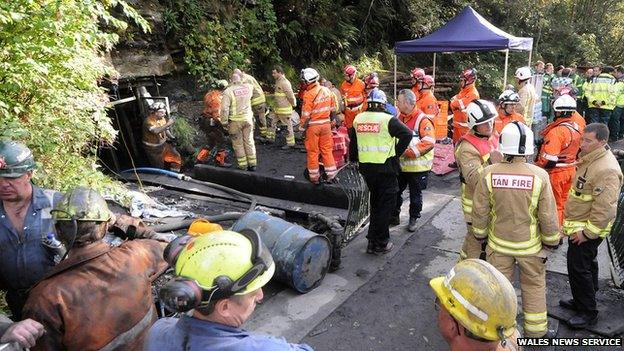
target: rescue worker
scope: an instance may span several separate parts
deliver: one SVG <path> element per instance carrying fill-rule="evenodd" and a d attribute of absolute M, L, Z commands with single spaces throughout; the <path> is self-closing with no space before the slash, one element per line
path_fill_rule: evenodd
<path fill-rule="evenodd" d="M 426 75 L 424 70 L 420 68 L 416 67 L 410 72 L 411 80 L 411 89 L 414 94 L 415 94 L 417 102 L 418 101 L 420 100 L 421 87 L 419 83 L 424 77 Z"/>
<path fill-rule="evenodd" d="M 552 63 L 547 63 L 545 67 L 545 72 L 543 76 L 543 82 L 541 98 L 542 108 L 542 114 L 548 123 L 553 120 L 552 109 L 552 104 L 551 100 L 553 91 L 551 84 L 552 79 L 556 77 L 554 73 L 554 67 Z"/>
<path fill-rule="evenodd" d="M 276 106 L 275 111 L 275 118 L 272 119 L 270 128 L 266 136 L 269 141 L 274 143 L 277 124 L 278 121 L 287 127 L 286 143 L 281 149 L 289 149 L 295 146 L 295 139 L 291 117 L 296 106 L 296 99 L 290 81 L 285 76 L 283 68 L 277 65 L 272 71 L 272 75 L 275 80 L 275 102 Z"/>
<path fill-rule="evenodd" d="M 617 141 L 624 138 L 624 66 L 615 66 L 615 76 L 617 80 L 615 84 L 614 91 L 616 95 L 615 100 L 615 106 L 609 123 L 610 137 L 611 141 Z"/>
<path fill-rule="evenodd" d="M 458 262 L 446 276 L 432 278 L 429 283 L 436 296 L 435 307 L 438 311 L 437 324 L 440 332 L 449 345 L 451 351 L 490 351 L 519 350 L 517 340 L 520 335 L 516 328 L 517 300 L 515 291 L 509 280 L 490 264 L 482 260 L 470 259 Z"/>
<path fill-rule="evenodd" d="M 576 103 L 575 99 L 568 95 L 563 95 L 554 102 L 553 107 L 555 118 L 553 122 L 548 125 L 541 135 L 541 147 L 537 155 L 535 164 L 543 168 L 548 172 L 551 185 L 557 206 L 559 225 L 563 224 L 563 212 L 564 208 L 575 172 L 576 161 L 580 146 L 583 126 L 580 126 L 572 120 L 572 114 L 576 112 Z"/>
<path fill-rule="evenodd" d="M 20 348 L 20 350 L 34 347 L 37 339 L 44 334 L 45 330 L 41 324 L 31 319 L 27 319 L 19 322 L 0 322 L 0 344 L 5 344 L 16 343 Z M 7 351 L 16 350 L 16 348 L 9 348 L 7 349 L 2 349 Z"/>
<path fill-rule="evenodd" d="M 412 138 L 412 131 L 405 125 L 388 113 L 385 107 L 387 101 L 384 92 L 376 88 L 367 99 L 368 110 L 355 117 L 353 128 L 349 130 L 350 142 L 349 146 L 350 162 L 359 162 L 359 171 L 362 175 L 370 192 L 370 219 L 367 237 L 368 241 L 367 254 L 384 254 L 392 250 L 393 244 L 389 239 L 389 224 L 392 213 L 395 209 L 398 187 L 397 177 L 400 167 L 396 156 L 404 153 Z"/>
<path fill-rule="evenodd" d="M 42 237 L 54 231 L 53 222 L 49 215 L 54 203 L 60 200 L 62 194 L 50 189 L 43 189 L 35 185 L 31 181 L 36 165 L 32 152 L 26 145 L 13 141 L 0 141 L 0 247 L 3 251 L 0 255 L 0 289 L 6 293 L 5 298 L 14 320 L 22 320 L 22 309 L 27 297 L 27 291 L 47 273 L 54 265 L 53 257 L 41 243 Z"/>
<path fill-rule="evenodd" d="M 410 89 L 400 90 L 397 100 L 397 106 L 400 112 L 399 120 L 411 130 L 413 135 L 409 145 L 399 159 L 400 171 L 398 178 L 398 188 L 396 208 L 390 224 L 399 224 L 399 215 L 401 211 L 402 199 L 402 193 L 409 185 L 409 214 L 408 231 L 413 233 L 416 229 L 417 219 L 420 218 L 423 204 L 422 192 L 427 186 L 428 175 L 433 165 L 435 138 L 435 131 L 431 118 L 417 107 L 416 97 Z"/>
<path fill-rule="evenodd" d="M 344 113 L 343 115 L 344 107 L 344 102 L 341 96 L 340 90 L 333 85 L 333 83 L 325 78 L 319 78 L 319 84 L 329 89 L 334 95 L 336 110 L 336 126 L 341 126 L 344 122 Z"/>
<path fill-rule="evenodd" d="M 555 332 L 548 329 L 546 298 L 546 264 L 547 254 L 544 247 L 553 250 L 559 246 L 559 225 L 555 216 L 556 204 L 547 174 L 543 169 L 528 163 L 526 157 L 534 153 L 533 133 L 526 125 L 516 121 L 509 124 L 503 129 L 500 138 L 500 149 L 505 157 L 503 161 L 485 168 L 476 187 L 473 198 L 473 232 L 476 239 L 487 243 L 486 254 L 487 260 L 511 281 L 513 277 L 516 264 L 519 266 L 525 336 L 535 338 L 554 337 Z"/>
<path fill-rule="evenodd" d="M 261 140 L 267 137 L 268 128 L 266 118 L 266 97 L 264 93 L 262 88 L 256 79 L 252 76 L 244 72 L 239 69 L 235 69 L 233 74 L 238 74 L 241 78 L 242 83 L 251 85 L 252 89 L 251 108 L 253 116 L 255 116 L 257 122 L 259 126 L 259 129 Z"/>
<path fill-rule="evenodd" d="M 587 118 L 589 123 L 599 122 L 607 125 L 609 124 L 612 112 L 615 107 L 616 91 L 615 92 L 616 84 L 615 86 L 616 80 L 612 75 L 614 69 L 610 66 L 604 66 L 602 72 L 585 88 L 585 95 L 589 105 Z"/>
<path fill-rule="evenodd" d="M 181 318 L 163 318 L 156 322 L 150 330 L 143 351 L 175 350 L 248 351 L 312 351 L 308 345 L 289 344 L 284 339 L 252 333 L 241 329 L 241 325 L 251 316 L 257 303 L 263 299 L 262 287 L 269 282 L 275 271 L 275 265 L 268 249 L 262 242 L 261 238 L 254 230 L 245 230 L 238 232 L 219 230 L 194 237 L 183 237 L 173 242 L 165 251 L 167 260 L 175 271 L 176 277 L 166 284 L 160 291 L 161 300 L 172 310 L 180 312 Z"/>
<path fill-rule="evenodd" d="M 460 172 L 462 209 L 467 227 L 467 233 L 460 254 L 460 259 L 479 258 L 484 255 L 484 245 L 478 242 L 472 233 L 473 215 L 473 195 L 476 185 L 485 166 L 502 161 L 502 155 L 496 150 L 498 145 L 498 137 L 493 135 L 493 123 L 497 116 L 495 108 L 492 103 L 484 100 L 476 100 L 467 105 L 469 132 L 460 138 L 455 149 L 455 158 Z"/>
<path fill-rule="evenodd" d="M 458 94 L 452 97 L 450 103 L 450 107 L 453 114 L 453 134 L 452 138 L 455 145 L 459 142 L 460 138 L 467 133 L 472 128 L 467 124 L 468 117 L 465 111 L 466 107 L 474 100 L 479 99 L 479 94 L 475 86 L 476 78 L 476 69 L 470 68 L 463 71 L 459 77 L 461 89 Z"/>
<path fill-rule="evenodd" d="M 165 168 L 177 172 L 181 171 L 182 161 L 180 154 L 170 142 L 175 139 L 170 129 L 175 121 L 172 117 L 167 118 L 167 112 L 165 103 L 160 101 L 155 101 L 149 108 L 149 114 L 143 122 L 142 135 L 143 146 L 149 162 L 153 167 L 160 168 Z"/>
<path fill-rule="evenodd" d="M 514 121 L 518 121 L 524 123 L 524 116 L 516 112 L 516 105 L 519 103 L 520 99 L 519 95 L 512 90 L 505 90 L 499 97 L 498 101 L 498 105 L 497 112 L 498 115 L 494 122 L 494 129 L 499 136 L 504 127 L 509 123 Z"/>
<path fill-rule="evenodd" d="M 370 74 L 365 78 L 365 91 L 367 98 L 372 94 L 374 90 L 379 90 L 380 82 L 377 73 L 374 72 Z M 399 113 L 398 109 L 392 104 L 386 101 L 385 107 L 387 112 L 396 117 L 398 117 Z M 367 110 L 367 101 L 364 101 L 362 111 Z"/>
<path fill-rule="evenodd" d="M 235 73 L 231 75 L 230 86 L 224 91 L 220 113 L 222 126 L 227 129 L 231 138 L 234 151 L 239 169 L 244 170 L 255 171 L 257 164 L 255 145 L 253 135 L 254 126 L 253 121 L 253 115 L 251 107 L 251 101 L 254 89 L 252 85 L 243 82 L 242 77 Z"/>
<path fill-rule="evenodd" d="M 135 350 L 140 349 L 149 328 L 157 317 L 150 284 L 168 267 L 162 257 L 164 244 L 153 240 L 129 240 L 115 247 L 102 240 L 106 232 L 111 214 L 103 197 L 92 189 L 78 187 L 66 194 L 52 211 L 58 238 L 68 250 L 69 255 L 48 273 L 31 291 L 23 311 L 24 316 L 40 322 L 45 328 L 45 333 L 31 350 L 87 350 L 116 349 Z"/>
<path fill-rule="evenodd" d="M 319 76 L 318 72 L 312 68 L 306 68 L 301 71 L 301 80 L 306 83 L 300 123 L 300 130 L 305 131 L 305 146 L 307 153 L 307 170 L 310 182 L 314 184 L 319 184 L 321 177 L 319 162 L 320 155 L 328 181 L 333 180 L 337 173 L 337 168 L 332 154 L 333 148 L 333 141 L 331 127 L 331 116 L 335 111 L 335 103 L 334 96 L 329 89 L 318 84 Z"/>
<path fill-rule="evenodd" d="M 517 111 L 524 116 L 524 124 L 531 128 L 533 120 L 534 107 L 538 97 L 534 87 L 530 82 L 532 75 L 530 67 L 521 67 L 516 70 L 515 75 L 517 80 L 518 94 L 520 100 L 517 106 L 518 107 Z"/>
<path fill-rule="evenodd" d="M 340 88 L 341 95 L 344 102 L 344 120 L 346 128 L 351 128 L 356 115 L 362 111 L 366 97 L 365 86 L 364 82 L 357 77 L 357 69 L 352 65 L 346 65 L 343 70 L 344 72 L 345 80 L 341 83 Z"/>
<path fill-rule="evenodd" d="M 204 104 L 204 108 L 202 112 L 203 116 L 209 119 L 213 119 L 219 122 L 219 117 L 223 92 L 227 88 L 228 84 L 227 80 L 222 79 L 215 82 L 215 89 L 214 89 L 206 93 L 203 99 Z"/>
<path fill-rule="evenodd" d="M 572 295 L 572 299 L 559 301 L 561 306 L 574 310 L 577 314 L 566 322 L 571 328 L 582 328 L 596 323 L 598 314 L 595 296 L 598 287 L 598 264 L 596 259 L 599 245 L 609 234 L 616 215 L 618 199 L 622 185 L 623 176 L 617 160 L 607 144 L 609 132 L 605 124 L 593 123 L 586 126 L 582 139 L 576 173 L 564 213 L 563 234 L 568 236 L 567 267 Z"/>
<path fill-rule="evenodd" d="M 433 76 L 428 75 L 424 75 L 420 80 L 418 84 L 418 89 L 419 93 L 417 97 L 417 106 L 432 122 L 439 112 L 437 100 L 434 95 L 432 90 L 435 84 Z"/>

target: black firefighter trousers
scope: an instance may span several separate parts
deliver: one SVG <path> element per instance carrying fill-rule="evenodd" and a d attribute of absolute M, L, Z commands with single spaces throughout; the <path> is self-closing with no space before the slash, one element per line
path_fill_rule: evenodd
<path fill-rule="evenodd" d="M 598 289 L 598 263 L 596 258 L 599 246 L 604 239 L 601 238 L 597 239 L 590 239 L 580 245 L 576 245 L 570 240 L 568 241 L 567 262 L 568 274 L 572 295 L 576 306 L 579 312 L 590 319 L 594 318 L 598 315 L 595 296 Z"/>
<path fill-rule="evenodd" d="M 370 172 L 361 172 L 370 192 L 370 216 L 368 233 L 366 237 L 371 242 L 378 247 L 384 247 L 389 241 L 389 226 L 390 218 L 395 208 L 398 189 L 398 184 L 397 175 L 392 173 Z"/>

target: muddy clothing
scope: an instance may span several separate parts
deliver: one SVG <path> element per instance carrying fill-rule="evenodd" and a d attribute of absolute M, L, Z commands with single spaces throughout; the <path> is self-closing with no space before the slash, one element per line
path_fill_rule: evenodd
<path fill-rule="evenodd" d="M 520 284 L 522 292 L 522 305 L 524 317 L 524 329 L 527 337 L 541 337 L 547 333 L 547 319 L 545 282 L 546 254 L 541 245 L 554 246 L 559 245 L 559 227 L 556 212 L 556 204 L 547 173 L 538 166 L 527 164 L 525 157 L 515 157 L 509 160 L 486 167 L 478 183 L 473 196 L 473 234 L 478 239 L 487 239 L 486 260 L 512 281 L 516 263 L 520 269 Z"/>
<path fill-rule="evenodd" d="M 178 350 L 201 351 L 205 350 L 216 351 L 237 351 L 241 350 L 250 351 L 312 351 L 313 349 L 305 344 L 291 344 L 282 338 L 254 334 L 238 328 L 187 316 L 183 316 L 179 318 L 165 318 L 157 321 L 151 329 L 145 343 L 144 351 Z"/>
<path fill-rule="evenodd" d="M 259 125 L 260 134 L 262 137 L 266 137 L 268 132 L 266 118 L 266 97 L 264 93 L 262 88 L 256 79 L 252 76 L 248 74 L 244 73 L 241 78 L 242 78 L 242 83 L 248 84 L 252 86 L 252 93 L 251 104 L 253 115 L 256 119 Z"/>
<path fill-rule="evenodd" d="M 167 124 L 167 119 L 163 117 L 159 117 L 155 114 L 151 114 L 147 116 L 143 122 L 143 141 L 144 145 L 150 146 L 154 147 L 161 146 L 166 142 L 167 138 L 166 132 L 164 131 L 157 133 L 153 131 L 153 128 L 158 128 L 162 127 Z"/>
<path fill-rule="evenodd" d="M 249 166 L 256 166 L 256 157 L 255 144 L 253 138 L 253 116 L 251 108 L 251 102 L 253 86 L 246 84 L 233 84 L 224 91 L 221 109 L 221 120 L 224 126 L 228 128 L 232 142 L 239 169 L 245 169 Z"/>
<path fill-rule="evenodd" d="M 271 125 L 266 135 L 269 140 L 275 141 L 277 124 L 278 121 L 285 125 L 287 128 L 286 144 L 292 146 L 295 144 L 295 140 L 291 118 L 294 110 L 293 109 L 296 105 L 296 99 L 293 92 L 291 83 L 283 76 L 276 80 L 275 89 L 275 95 L 276 103 L 275 114 L 271 121 Z"/>
<path fill-rule="evenodd" d="M 46 278 L 34 287 L 24 308 L 24 317 L 33 319 L 44 325 L 46 331 L 32 350 L 140 350 L 149 328 L 157 318 L 151 288 L 152 281 L 166 269 L 167 265 L 162 258 L 163 251 L 165 244 L 150 240 L 136 240 L 124 242 L 120 246 L 112 248 L 102 240 L 86 246 L 72 249 L 68 258 L 60 263 L 48 274 Z"/>
<path fill-rule="evenodd" d="M 143 146 L 148 160 L 152 166 L 159 168 L 165 168 L 166 165 L 170 165 L 170 169 L 177 171 L 181 170 L 182 162 L 181 156 L 174 146 L 167 142 L 167 134 L 166 130 L 159 132 L 155 132 L 153 128 L 161 128 L 167 124 L 167 119 L 163 117 L 158 117 L 155 113 L 150 115 L 143 121 Z"/>
<path fill-rule="evenodd" d="M 222 94 L 221 90 L 212 90 L 205 94 L 203 100 L 204 104 L 204 108 L 202 113 L 205 117 L 212 118 L 219 120 L 219 115 L 221 106 Z"/>
<path fill-rule="evenodd" d="M 21 320 L 21 311 L 27 297 L 27 291 L 43 277 L 54 265 L 54 254 L 42 244 L 42 238 L 48 234 L 54 232 L 54 224 L 50 212 L 53 207 L 54 202 L 60 201 L 62 194 L 53 190 L 42 189 L 32 184 L 32 199 L 24 220 L 23 234 L 19 234 L 11 222 L 4 208 L 2 201 L 0 201 L 0 290 L 6 291 L 6 301 L 11 311 L 14 320 Z"/>

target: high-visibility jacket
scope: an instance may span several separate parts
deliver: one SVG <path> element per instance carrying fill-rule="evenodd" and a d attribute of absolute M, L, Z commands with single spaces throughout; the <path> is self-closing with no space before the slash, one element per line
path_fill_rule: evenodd
<path fill-rule="evenodd" d="M 464 110 L 473 100 L 481 98 L 474 84 L 469 84 L 463 88 L 460 92 L 451 99 L 450 106 L 453 113 L 453 142 L 457 143 L 460 137 L 466 134 L 470 129 L 467 123 L 468 118 Z"/>
<path fill-rule="evenodd" d="M 222 98 L 220 116 L 222 123 L 226 124 L 230 121 L 253 121 L 253 113 L 251 107 L 251 100 L 253 88 L 250 84 L 236 83 L 229 86 L 224 90 Z"/>
<path fill-rule="evenodd" d="M 364 82 L 358 78 L 355 78 L 353 82 L 343 81 L 340 86 L 340 91 L 344 102 L 344 106 L 345 110 L 359 110 L 366 99 L 365 86 Z"/>
<path fill-rule="evenodd" d="M 616 94 L 615 103 L 616 107 L 624 107 L 624 77 L 618 78 L 615 84 L 615 96 Z"/>
<path fill-rule="evenodd" d="M 598 108 L 608 110 L 613 110 L 616 102 L 616 79 L 611 75 L 606 73 L 602 73 L 592 81 L 586 88 L 585 93 L 590 108 Z M 599 108 L 593 104 L 596 101 L 602 104 Z"/>
<path fill-rule="evenodd" d="M 574 167 L 580 146 L 582 134 L 579 130 L 579 126 L 569 118 L 558 118 L 548 125 L 541 133 L 543 141 L 537 157 L 536 164 L 550 172 L 555 172 L 563 168 Z"/>
<path fill-rule="evenodd" d="M 252 76 L 248 74 L 244 73 L 242 79 L 242 83 L 250 84 L 253 88 L 253 93 L 251 101 L 251 106 L 255 106 L 266 102 L 266 98 L 262 88 L 256 79 Z"/>
<path fill-rule="evenodd" d="M 497 140 L 494 136 L 489 139 L 478 137 L 471 132 L 460 138 L 455 150 L 455 157 L 460 173 L 462 208 L 465 216 L 466 222 L 471 223 L 473 200 L 472 200 L 475 187 L 485 166 L 491 164 L 490 157 L 490 151 L 497 149 Z"/>
<path fill-rule="evenodd" d="M 549 74 L 550 73 L 544 73 L 543 78 L 542 97 L 548 97 L 552 96 L 553 90 L 551 83 L 552 79 L 556 77 L 557 76 L 553 73 Z"/>
<path fill-rule="evenodd" d="M 219 90 L 212 90 L 207 92 L 203 98 L 204 106 L 203 114 L 208 117 L 218 119 L 220 111 L 222 96 L 222 92 Z"/>
<path fill-rule="evenodd" d="M 485 168 L 474 192 L 473 219 L 472 226 L 475 237 L 479 239 L 488 239 L 488 245 L 492 250 L 501 254 L 512 256 L 529 256 L 537 254 L 542 248 L 542 244 L 554 246 L 559 244 L 559 225 L 556 213 L 557 209 L 548 174 L 542 169 L 534 165 L 526 163 L 525 157 L 516 157 L 509 161 L 504 161 Z"/>
<path fill-rule="evenodd" d="M 420 100 L 421 96 L 421 90 L 418 89 L 418 85 L 413 85 L 410 89 L 414 94 L 415 96 L 417 101 Z"/>
<path fill-rule="evenodd" d="M 353 127 L 355 131 L 357 139 L 358 159 L 360 163 L 384 164 L 388 158 L 395 156 L 395 152 L 396 138 L 390 135 L 388 124 L 393 117 L 390 113 L 366 111 L 357 115 L 353 123 Z"/>
<path fill-rule="evenodd" d="M 529 127 L 531 127 L 533 120 L 534 108 L 537 101 L 539 97 L 537 95 L 534 88 L 531 84 L 527 83 L 517 92 L 520 97 L 520 101 L 517 106 L 521 108 L 518 112 L 522 114 L 524 118 L 524 123 Z"/>
<path fill-rule="evenodd" d="M 584 97 L 583 86 L 585 82 L 586 81 L 584 77 L 575 73 L 576 74 L 571 75 L 572 81 L 578 92 L 578 97 Z"/>
<path fill-rule="evenodd" d="M 584 234 L 588 239 L 604 238 L 609 234 L 617 211 L 617 203 L 622 185 L 623 176 L 617 160 L 608 146 L 603 147 L 586 154 L 581 153 L 577 166 L 576 174 L 565 207 L 563 228 L 564 234 L 570 235 L 584 229 Z"/>
<path fill-rule="evenodd" d="M 586 122 L 583 116 L 582 116 L 577 112 L 575 111 L 570 118 L 571 121 L 577 126 L 580 133 L 583 134 L 586 126 Z"/>
<path fill-rule="evenodd" d="M 413 132 L 413 136 L 408 148 L 413 151 L 415 157 L 409 157 L 404 154 L 400 156 L 399 162 L 402 172 L 423 172 L 431 170 L 433 165 L 435 137 L 435 132 L 433 124 L 430 118 L 416 106 L 410 115 L 400 114 L 399 119 L 402 122 Z"/>
<path fill-rule="evenodd" d="M 494 122 L 494 127 L 496 131 L 499 135 L 504 127 L 509 123 L 514 121 L 518 121 L 524 123 L 525 123 L 524 116 L 514 111 L 511 114 L 507 115 L 501 107 L 497 108 L 498 116 Z"/>
<path fill-rule="evenodd" d="M 430 89 L 422 89 L 417 101 L 417 106 L 420 110 L 426 114 L 429 119 L 433 121 L 439 112 L 438 102 L 433 93 Z"/>
<path fill-rule="evenodd" d="M 284 75 L 276 80 L 275 87 L 275 97 L 276 107 L 274 113 L 282 115 L 291 115 L 296 104 L 296 99 L 293 92 L 291 84 Z"/>
<path fill-rule="evenodd" d="M 328 123 L 330 123 L 330 113 L 335 110 L 335 105 L 334 94 L 327 88 L 317 82 L 308 87 L 304 94 L 300 124 L 302 128 L 306 128 L 306 124 L 313 125 L 318 125 Z"/>

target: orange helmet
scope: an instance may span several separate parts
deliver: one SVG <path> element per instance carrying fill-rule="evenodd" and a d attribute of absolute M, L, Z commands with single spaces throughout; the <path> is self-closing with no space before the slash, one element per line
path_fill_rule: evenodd
<path fill-rule="evenodd" d="M 351 65 L 346 65 L 343 70 L 345 74 L 350 76 L 356 74 L 357 72 L 355 66 Z"/>
<path fill-rule="evenodd" d="M 379 86 L 380 82 L 376 72 L 374 72 L 365 77 L 365 88 L 367 89 L 371 89 Z"/>
<path fill-rule="evenodd" d="M 419 81 L 425 76 L 425 72 L 423 69 L 416 67 L 411 71 L 411 76 L 415 79 Z"/>
<path fill-rule="evenodd" d="M 465 80 L 465 85 L 471 84 L 475 82 L 476 78 L 476 70 L 473 68 L 468 68 L 470 69 L 466 69 L 460 74 L 459 78 Z"/>
<path fill-rule="evenodd" d="M 420 81 L 423 86 L 426 84 L 428 87 L 429 88 L 433 87 L 435 84 L 434 79 L 433 77 L 429 75 L 425 75 Z"/>

